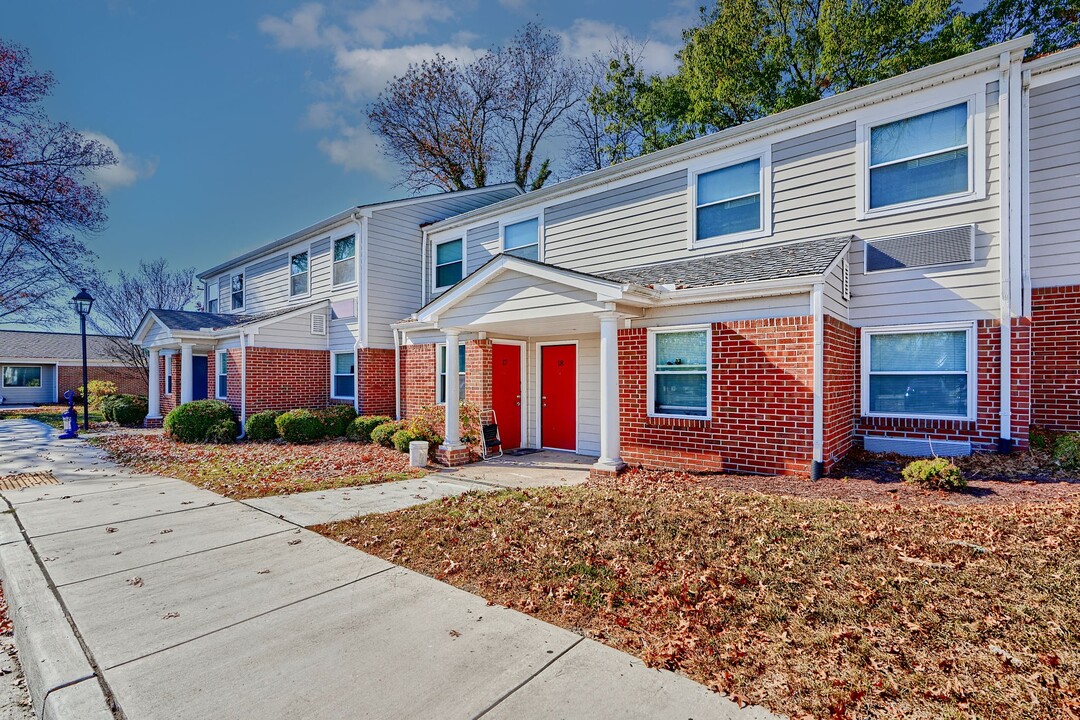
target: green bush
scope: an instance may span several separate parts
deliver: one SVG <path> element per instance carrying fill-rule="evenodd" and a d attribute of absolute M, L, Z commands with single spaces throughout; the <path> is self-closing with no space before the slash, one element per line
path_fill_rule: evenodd
<path fill-rule="evenodd" d="M 902 471 L 902 478 L 907 483 L 931 489 L 950 490 L 962 489 L 966 486 L 966 482 L 960 469 L 946 458 L 934 458 L 911 461 Z"/>
<path fill-rule="evenodd" d="M 407 427 L 395 432 L 392 436 L 392 444 L 399 452 L 408 453 L 410 444 L 413 441 L 425 440 L 426 438 L 422 437 L 411 428 Z M 429 445 L 429 453 L 431 449 Z"/>
<path fill-rule="evenodd" d="M 109 396 L 116 395 L 118 391 L 116 384 L 111 381 L 103 380 L 90 380 L 88 383 L 89 392 L 86 396 L 90 407 L 97 409 L 105 398 Z M 79 386 L 76 392 L 79 398 L 84 397 L 84 386 Z"/>
<path fill-rule="evenodd" d="M 148 413 L 147 399 L 141 396 L 122 394 L 104 396 L 101 402 L 101 411 L 106 420 L 126 426 L 138 426 L 142 424 Z"/>
<path fill-rule="evenodd" d="M 1052 456 L 1055 463 L 1064 470 L 1073 471 L 1080 470 L 1080 434 L 1076 433 L 1061 434 L 1054 442 L 1052 448 Z"/>
<path fill-rule="evenodd" d="M 206 442 L 217 444 L 229 444 L 235 442 L 239 434 L 239 428 L 238 423 L 231 419 L 218 421 L 207 430 Z"/>
<path fill-rule="evenodd" d="M 370 443 L 372 439 L 371 435 L 373 430 L 379 426 L 387 423 L 394 422 L 392 418 L 385 416 L 361 416 L 356 418 L 351 422 L 345 435 L 351 440 L 362 443 Z"/>
<path fill-rule="evenodd" d="M 335 404 L 315 411 L 316 415 L 324 425 L 326 437 L 344 437 L 352 422 L 357 416 L 355 410 L 351 405 Z"/>
<path fill-rule="evenodd" d="M 402 429 L 403 424 L 399 422 L 391 421 L 378 425 L 375 429 L 371 431 L 371 441 L 376 444 L 389 448 L 393 447 L 393 436 L 398 430 Z"/>
<path fill-rule="evenodd" d="M 180 405 L 169 413 L 166 417 L 163 424 L 165 430 L 168 435 L 179 442 L 206 442 L 210 428 L 224 420 L 233 420 L 232 410 L 224 401 L 207 399 L 194 401 Z"/>
<path fill-rule="evenodd" d="M 325 437 L 326 433 L 325 425 L 319 417 L 311 410 L 299 409 L 283 413 L 276 418 L 275 423 L 280 436 L 289 443 L 309 443 L 314 442 Z"/>
<path fill-rule="evenodd" d="M 281 412 L 272 410 L 256 413 L 247 418 L 245 425 L 245 435 L 246 439 L 254 441 L 266 441 L 273 440 L 279 437 L 278 430 L 275 421 Z"/>

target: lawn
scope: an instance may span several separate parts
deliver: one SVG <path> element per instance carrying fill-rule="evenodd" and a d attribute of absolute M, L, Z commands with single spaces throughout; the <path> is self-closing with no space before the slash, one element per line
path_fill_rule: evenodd
<path fill-rule="evenodd" d="M 120 463 L 141 471 L 178 478 L 234 499 L 240 499 L 361 485 L 420 477 L 425 474 L 423 470 L 410 467 L 408 455 L 376 445 L 331 440 L 309 445 L 293 445 L 279 442 L 220 445 L 178 443 L 159 433 L 123 432 L 94 437 L 91 441 L 103 448 Z"/>
<path fill-rule="evenodd" d="M 1080 712 L 1080 505 L 1044 497 L 1042 502 L 989 502 L 958 506 L 927 503 L 853 502 L 733 490 L 690 475 L 634 471 L 616 480 L 597 480 L 575 487 L 465 495 L 405 510 L 320 526 L 322 534 L 639 656 L 650 665 L 678 671 L 710 687 L 796 718 L 1076 718 Z"/>
<path fill-rule="evenodd" d="M 57 404 L 29 408 L 7 409 L 0 411 L 0 421 L 7 419 L 32 419 L 40 421 L 58 429 L 63 429 L 62 414 L 68 409 L 66 405 Z M 99 410 L 90 409 L 89 418 L 92 431 L 95 425 L 105 422 L 104 417 Z M 81 431 L 83 419 L 81 407 L 77 407 L 78 420 Z"/>

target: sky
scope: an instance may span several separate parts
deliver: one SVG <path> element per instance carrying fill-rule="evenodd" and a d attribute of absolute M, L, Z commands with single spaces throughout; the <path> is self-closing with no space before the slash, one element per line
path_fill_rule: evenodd
<path fill-rule="evenodd" d="M 166 257 L 173 266 L 201 270 L 355 205 L 407 196 L 397 168 L 382 156 L 364 121 L 364 110 L 392 76 L 437 52 L 466 60 L 508 40 L 523 23 L 537 19 L 562 36 L 565 49 L 578 57 L 605 50 L 616 35 L 647 42 L 645 62 L 649 70 L 671 71 L 682 28 L 693 24 L 697 12 L 694 0 L 661 3 L 644 0 L 455 0 L 327 0 L 323 2 L 221 0 L 38 0 L 5 5 L 0 37 L 28 48 L 35 69 L 52 71 L 57 83 L 45 107 L 51 119 L 64 122 L 112 147 L 121 162 L 95 176 L 109 199 L 107 230 L 86 239 L 103 274 L 137 268 L 139 260 Z"/>

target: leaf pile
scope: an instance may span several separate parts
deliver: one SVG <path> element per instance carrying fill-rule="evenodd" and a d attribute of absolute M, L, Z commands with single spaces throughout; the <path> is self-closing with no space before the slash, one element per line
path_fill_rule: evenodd
<path fill-rule="evenodd" d="M 616 480 L 591 481 L 583 486 L 467 495 L 383 515 L 365 517 L 315 528 L 325 535 L 635 654 L 652 666 L 671 668 L 741 701 L 759 703 L 791 717 L 850 718 L 1080 718 L 1080 504 L 1055 503 L 972 506 L 865 504 L 733 492 L 682 474 L 635 471 Z"/>
<path fill-rule="evenodd" d="M 426 473 L 410 466 L 407 454 L 374 445 L 332 440 L 310 445 L 293 445 L 282 443 L 244 443 L 229 445 L 188 444 L 176 442 L 160 434 L 118 433 L 94 438 L 95 442 L 119 462 L 143 472 L 160 474 L 181 479 L 231 498 L 240 499 L 361 485 L 420 477 Z"/>

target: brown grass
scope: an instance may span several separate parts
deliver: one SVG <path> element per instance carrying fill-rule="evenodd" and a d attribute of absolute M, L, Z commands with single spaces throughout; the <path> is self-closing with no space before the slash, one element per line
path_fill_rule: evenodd
<path fill-rule="evenodd" d="M 317 527 L 323 534 L 639 656 L 651 665 L 675 669 L 706 685 L 794 717 L 853 718 L 1067 718 L 1080 716 L 1080 506 L 1066 502 L 962 507 L 859 503 L 750 494 L 723 489 L 686 475 L 636 472 L 615 481 L 594 481 L 578 487 L 466 495 L 384 515 Z"/>

